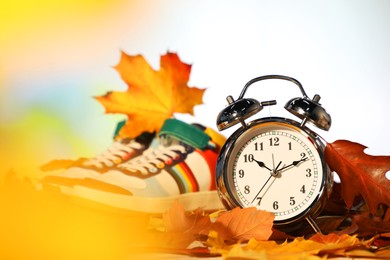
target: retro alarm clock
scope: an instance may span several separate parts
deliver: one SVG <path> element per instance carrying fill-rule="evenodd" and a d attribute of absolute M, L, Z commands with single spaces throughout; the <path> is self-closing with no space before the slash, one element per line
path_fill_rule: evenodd
<path fill-rule="evenodd" d="M 321 232 L 315 220 L 323 209 L 330 194 L 333 177 L 324 159 L 324 153 L 325 143 L 320 136 L 306 126 L 309 123 L 320 129 L 327 131 L 331 125 L 331 117 L 319 102 L 321 96 L 315 95 L 312 100 L 306 94 L 300 82 L 293 78 L 279 75 L 267 75 L 252 79 L 244 87 L 237 100 L 234 100 L 232 96 L 227 96 L 228 106 L 220 112 L 217 118 L 217 126 L 220 131 L 237 124 L 241 126 L 227 140 L 220 152 L 217 162 L 217 187 L 219 196 L 226 209 L 252 207 L 274 213 L 274 226 L 282 230 L 292 230 L 307 221 L 315 232 Z M 246 91 L 253 83 L 270 79 L 286 80 L 295 84 L 301 91 L 302 97 L 293 98 L 286 103 L 285 109 L 301 120 L 299 121 L 281 117 L 265 117 L 248 122 L 244 121 L 262 110 L 264 106 L 277 105 L 275 100 L 261 102 L 252 98 L 244 98 Z"/>

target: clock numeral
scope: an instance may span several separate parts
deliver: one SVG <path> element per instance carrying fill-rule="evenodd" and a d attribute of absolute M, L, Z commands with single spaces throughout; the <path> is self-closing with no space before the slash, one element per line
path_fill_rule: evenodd
<path fill-rule="evenodd" d="M 263 142 L 259 143 L 256 142 L 254 145 L 255 147 L 255 151 L 260 151 L 258 150 L 263 151 Z"/>
<path fill-rule="evenodd" d="M 260 206 L 262 198 L 263 197 L 257 197 L 256 199 L 258 200 L 257 205 Z"/>
<path fill-rule="evenodd" d="M 248 185 L 247 184 L 244 188 L 244 192 L 245 194 L 249 194 L 250 192 L 250 186 Z"/>
<path fill-rule="evenodd" d="M 273 137 L 275 138 L 271 138 L 269 139 L 270 143 L 270 146 L 279 146 L 279 138 L 277 137 Z"/>
<path fill-rule="evenodd" d="M 289 141 L 288 146 L 289 150 L 292 150 L 292 143 L 290 142 Z"/>
<path fill-rule="evenodd" d="M 244 175 L 244 170 L 240 169 L 239 172 L 239 178 L 243 178 L 245 174 Z"/>
<path fill-rule="evenodd" d="M 294 197 L 290 197 L 290 204 L 291 206 L 295 205 L 296 201 L 295 203 L 295 198 Z"/>
<path fill-rule="evenodd" d="M 312 175 L 311 170 L 312 169 L 308 168 L 306 170 L 306 177 L 311 177 Z"/>
<path fill-rule="evenodd" d="M 273 209 L 276 210 L 279 208 L 278 201 L 274 201 L 273 204 Z"/>
<path fill-rule="evenodd" d="M 254 155 L 252 154 L 245 154 L 244 157 L 244 162 L 253 162 L 254 160 Z"/>
<path fill-rule="evenodd" d="M 305 185 L 303 185 L 300 190 L 301 193 L 306 193 Z"/>

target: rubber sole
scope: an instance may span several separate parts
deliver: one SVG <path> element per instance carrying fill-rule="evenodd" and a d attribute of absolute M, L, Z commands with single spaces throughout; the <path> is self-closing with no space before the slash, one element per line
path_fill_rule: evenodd
<path fill-rule="evenodd" d="M 155 197 L 138 197 L 106 192 L 77 185 L 73 187 L 73 191 L 71 195 L 103 204 L 122 209 L 133 211 L 149 213 L 162 213 L 170 209 L 175 202 L 178 202 L 184 206 L 185 210 L 194 210 L 198 208 L 205 210 L 216 210 L 224 208 L 218 196 L 217 191 L 204 191 L 182 194 L 174 196 L 154 198 Z"/>
<path fill-rule="evenodd" d="M 152 213 L 163 213 L 170 209 L 175 202 L 182 204 L 185 210 L 191 211 L 199 208 L 206 211 L 211 211 L 225 209 L 219 198 L 217 191 L 203 191 L 187 193 L 166 197 L 139 197 L 99 190 L 79 185 L 70 186 L 52 185 L 48 185 L 51 186 L 59 192 L 68 196 L 73 197 L 73 200 L 77 200 L 83 202 L 83 204 L 88 204 L 100 207 L 108 207 L 121 210 L 133 212 Z"/>

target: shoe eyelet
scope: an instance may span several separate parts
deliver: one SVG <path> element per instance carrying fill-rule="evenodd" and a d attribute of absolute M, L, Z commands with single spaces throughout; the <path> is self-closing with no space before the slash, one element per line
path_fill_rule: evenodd
<path fill-rule="evenodd" d="M 120 158 L 116 158 L 112 161 L 116 164 L 118 164 L 122 162 L 122 159 Z"/>
<path fill-rule="evenodd" d="M 132 155 L 132 153 L 128 152 L 130 153 L 126 153 L 126 154 L 122 156 L 123 161 L 126 161 L 130 159 Z"/>
<path fill-rule="evenodd" d="M 180 154 L 176 154 L 173 158 L 174 161 L 179 161 L 181 158 Z"/>
<path fill-rule="evenodd" d="M 155 173 L 159 170 L 155 167 L 152 167 L 147 170 L 151 173 Z"/>
<path fill-rule="evenodd" d="M 108 167 L 113 167 L 114 165 L 114 163 L 112 162 L 107 162 L 106 165 Z"/>
<path fill-rule="evenodd" d="M 158 163 L 157 163 L 156 167 L 160 169 L 163 169 L 165 166 L 164 162 L 160 162 Z"/>

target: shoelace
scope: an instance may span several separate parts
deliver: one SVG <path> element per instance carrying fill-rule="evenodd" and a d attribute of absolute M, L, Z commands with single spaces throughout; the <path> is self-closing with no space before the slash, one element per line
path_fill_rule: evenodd
<path fill-rule="evenodd" d="M 179 144 L 173 145 L 167 147 L 162 145 L 158 146 L 157 148 L 146 150 L 143 155 L 135 159 L 119 165 L 118 167 L 123 168 L 129 171 L 137 172 L 141 172 L 141 174 L 146 175 L 150 173 L 156 173 L 160 169 L 164 168 L 166 164 L 167 165 L 171 165 L 173 161 L 177 161 L 181 158 L 181 154 L 186 154 L 187 150 L 185 146 Z"/>
<path fill-rule="evenodd" d="M 115 142 L 111 147 L 101 154 L 84 162 L 84 166 L 94 166 L 100 168 L 104 166 L 111 167 L 121 162 L 129 160 L 133 152 L 137 150 L 143 149 L 143 145 L 133 140 L 125 144 L 120 141 Z"/>

